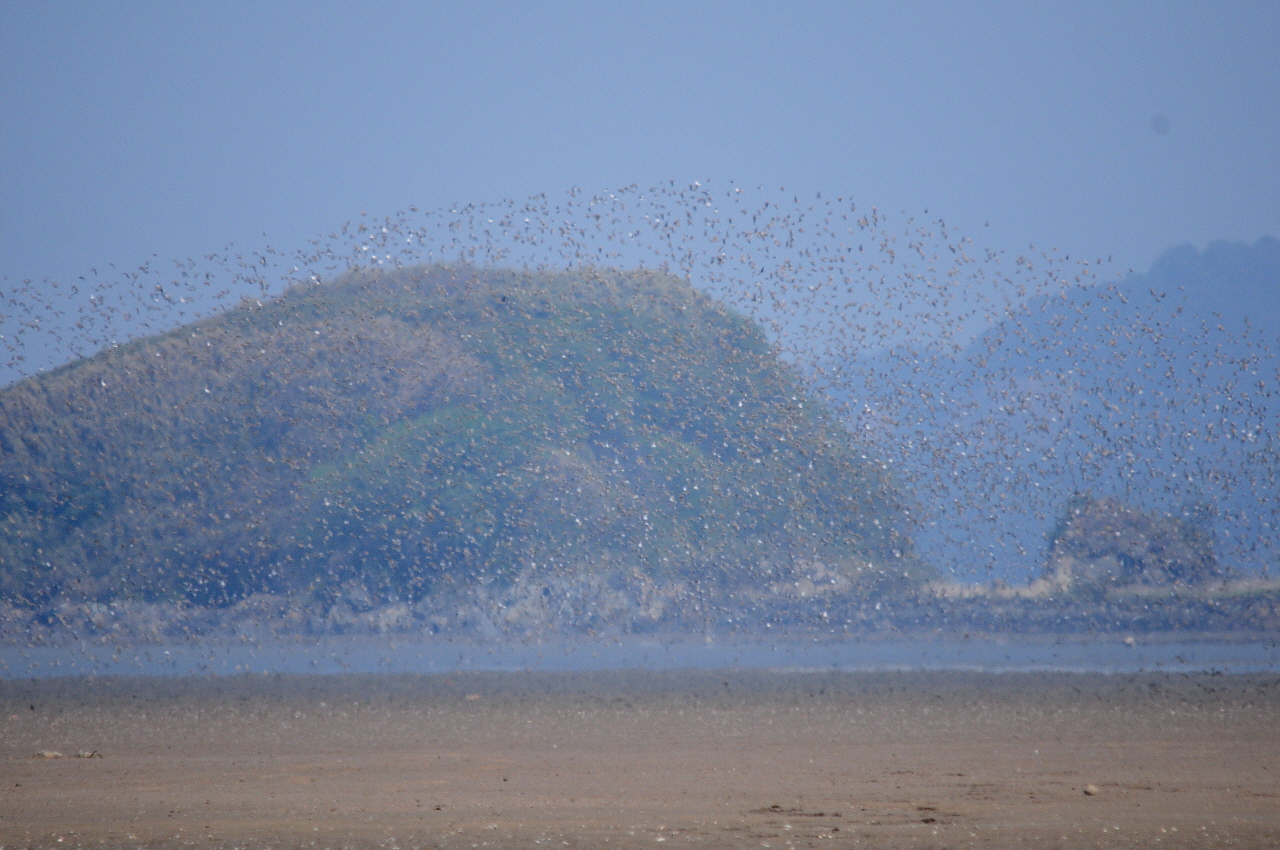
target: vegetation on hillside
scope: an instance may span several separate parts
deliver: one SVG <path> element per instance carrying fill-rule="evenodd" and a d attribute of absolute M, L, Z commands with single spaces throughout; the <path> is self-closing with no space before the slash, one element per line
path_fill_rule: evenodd
<path fill-rule="evenodd" d="M 912 584 L 922 576 L 904 533 L 906 508 L 884 464 L 832 420 L 770 348 L 756 325 L 671 276 L 646 272 L 515 273 L 460 267 L 422 267 L 384 272 L 354 272 L 336 282 L 304 287 L 19 382 L 0 391 L 0 596 L 38 607 L 65 600 L 157 599 L 223 606 L 258 592 L 287 593 L 332 602 L 354 592 L 380 599 L 418 600 L 469 584 L 508 584 L 532 573 L 614 570 L 653 581 L 691 581 L 725 589 L 782 580 L 809 563 L 866 588 Z"/>

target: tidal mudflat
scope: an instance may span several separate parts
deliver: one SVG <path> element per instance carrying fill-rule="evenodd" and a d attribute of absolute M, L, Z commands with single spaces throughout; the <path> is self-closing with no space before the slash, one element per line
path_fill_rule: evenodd
<path fill-rule="evenodd" d="M 216 677 L 76 677 L 0 681 L 0 844 L 9 847 L 616 847 L 691 846 L 735 848 L 836 847 L 1273 847 L 1280 844 L 1280 679 L 1273 675 L 916 672 L 832 673 L 697 670 Z"/>

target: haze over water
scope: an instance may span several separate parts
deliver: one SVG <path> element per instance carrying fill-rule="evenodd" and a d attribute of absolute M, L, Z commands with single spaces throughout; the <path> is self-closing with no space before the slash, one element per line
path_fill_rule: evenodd
<path fill-rule="evenodd" d="M 266 639 L 258 643 L 181 643 L 115 647 L 88 644 L 54 648 L 0 648 L 0 678 L 83 676 L 232 676 L 244 674 L 435 674 L 461 672 L 587 672 L 594 671 L 723 669 L 807 672 L 957 671 L 991 673 L 1044 672 L 1129 674 L 1144 673 L 1276 673 L 1280 668 L 1280 645 L 1275 640 L 1160 637 L 1138 641 L 1117 636 L 1024 637 L 1015 635 L 962 637 L 949 635 L 932 638 L 822 639 L 722 637 L 713 641 L 697 637 L 633 638 L 609 642 L 586 639 L 539 642 L 480 641 L 426 641 L 412 637 L 345 636 L 304 643 Z"/>

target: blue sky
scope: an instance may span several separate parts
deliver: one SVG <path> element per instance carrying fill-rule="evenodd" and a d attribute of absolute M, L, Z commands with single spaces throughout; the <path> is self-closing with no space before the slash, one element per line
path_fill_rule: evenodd
<path fill-rule="evenodd" d="M 1280 9 L 1275 3 L 808 3 L 64 3 L 3 1 L 0 14 L 0 288 L 16 288 L 23 279 L 72 281 L 91 267 L 195 256 L 235 243 L 290 248 L 355 216 L 561 192 L 576 185 L 592 192 L 665 181 L 729 181 L 852 196 L 865 205 L 943 217 L 982 245 L 1021 251 L 1028 243 L 1114 259 L 1118 270 L 1146 267 L 1168 246 L 1280 234 Z"/>

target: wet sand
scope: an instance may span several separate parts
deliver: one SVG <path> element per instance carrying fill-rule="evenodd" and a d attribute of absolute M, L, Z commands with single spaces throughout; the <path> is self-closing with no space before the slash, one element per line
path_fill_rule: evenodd
<path fill-rule="evenodd" d="M 696 671 L 686 672 L 457 674 L 433 676 L 250 676 L 210 679 L 73 679 L 0 682 L 0 845 L 7 847 L 145 846 L 250 847 L 733 847 L 1280 847 L 1280 676 L 1029 674 L 822 674 Z M 74 758 L 76 751 L 96 751 L 102 758 Z M 48 749 L 69 758 L 33 758 Z"/>

